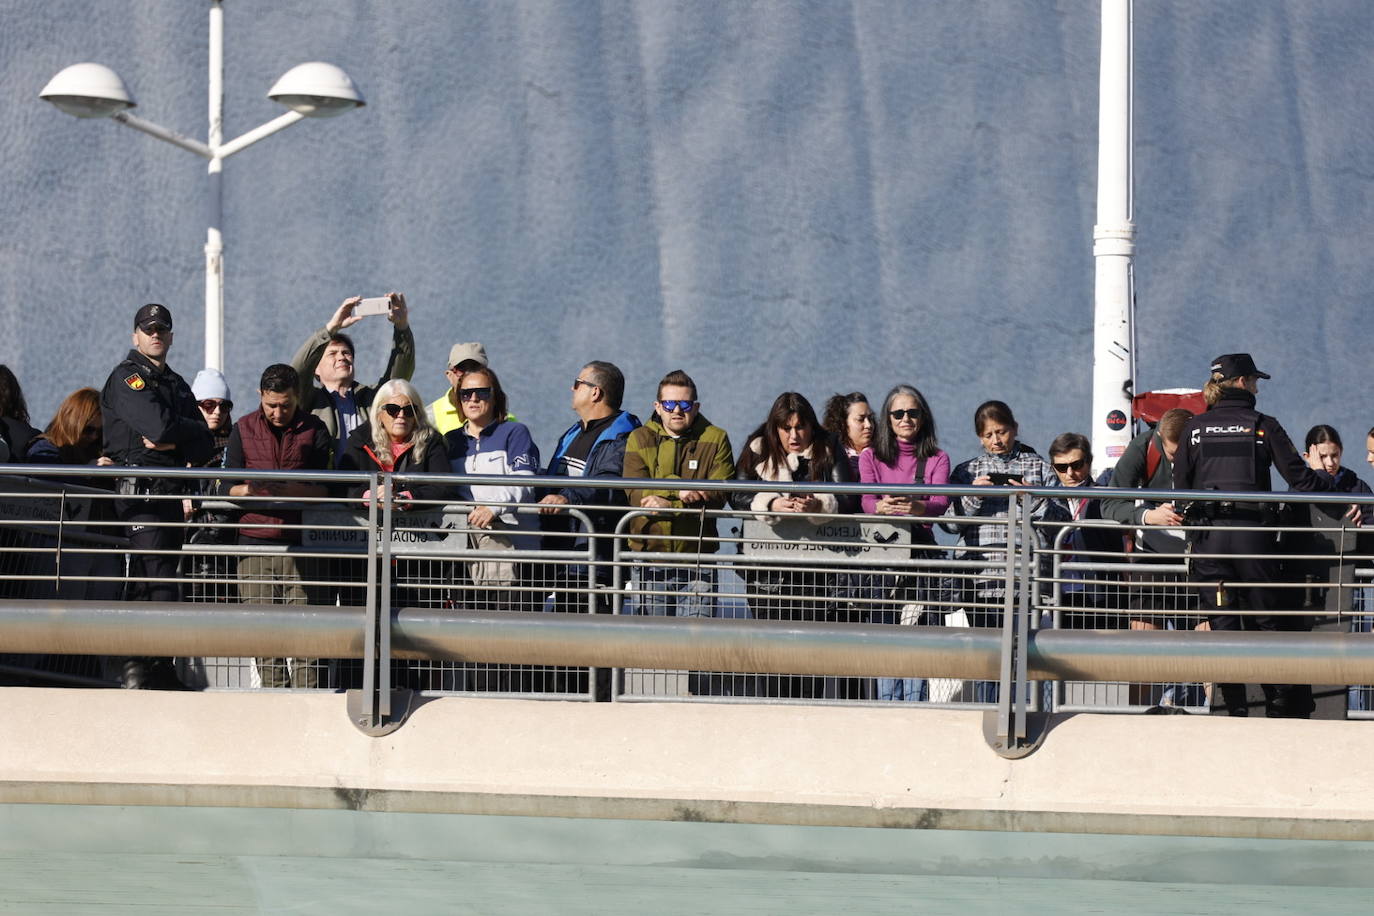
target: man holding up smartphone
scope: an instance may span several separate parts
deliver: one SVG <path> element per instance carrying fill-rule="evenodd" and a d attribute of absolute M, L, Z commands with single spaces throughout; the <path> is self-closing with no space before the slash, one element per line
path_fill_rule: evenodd
<path fill-rule="evenodd" d="M 409 380 L 415 369 L 415 342 L 408 324 L 408 314 L 405 296 L 391 291 L 385 298 L 387 319 L 393 324 L 393 344 L 385 370 L 375 385 L 359 385 L 355 378 L 354 345 L 350 336 L 341 332 L 371 314 L 380 314 L 377 299 L 366 300 L 356 296 L 344 300 L 326 324 L 303 343 L 291 361 L 300 378 L 300 403 L 304 409 L 322 420 L 335 442 L 334 455 L 341 454 L 349 434 L 365 420 L 378 387 L 393 378 Z"/>

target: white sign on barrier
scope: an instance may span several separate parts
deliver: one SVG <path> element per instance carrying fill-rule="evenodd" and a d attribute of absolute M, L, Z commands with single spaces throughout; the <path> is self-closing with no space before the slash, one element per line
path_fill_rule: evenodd
<path fill-rule="evenodd" d="M 468 545 L 466 530 L 466 511 L 453 509 L 392 512 L 391 549 L 412 553 L 444 554 L 466 549 Z M 342 509 L 312 509 L 303 511 L 302 547 L 316 550 L 335 550 L 361 553 L 367 550 L 368 515 Z"/>
<path fill-rule="evenodd" d="M 828 553 L 838 556 L 904 559 L 910 556 L 911 536 L 910 527 L 858 519 L 832 519 L 817 523 L 803 517 L 781 519 L 772 524 L 756 519 L 744 519 L 742 529 L 736 528 L 733 533 L 742 538 L 740 553 L 785 555 L 794 556 L 804 552 Z"/>

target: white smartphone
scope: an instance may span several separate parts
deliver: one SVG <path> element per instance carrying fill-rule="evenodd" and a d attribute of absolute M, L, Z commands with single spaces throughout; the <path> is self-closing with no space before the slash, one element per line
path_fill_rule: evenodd
<path fill-rule="evenodd" d="M 390 301 L 387 296 L 364 298 L 354 307 L 352 314 L 358 317 L 362 317 L 374 315 L 388 315 L 390 310 Z"/>

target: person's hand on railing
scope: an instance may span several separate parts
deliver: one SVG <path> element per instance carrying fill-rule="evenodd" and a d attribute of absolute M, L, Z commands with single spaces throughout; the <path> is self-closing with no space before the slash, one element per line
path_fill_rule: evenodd
<path fill-rule="evenodd" d="M 982 475 L 970 481 L 973 486 L 1027 486 L 1023 478 L 1014 478 L 1007 475 L 998 475 L 1005 476 L 1005 480 L 994 480 L 990 475 Z"/>
<path fill-rule="evenodd" d="M 918 500 L 913 497 L 880 496 L 875 503 L 875 514 L 896 516 L 919 515 L 925 512 L 926 503 L 922 500 Z"/>
<path fill-rule="evenodd" d="M 409 501 L 413 498 L 412 493 L 408 490 L 397 491 L 391 494 L 388 484 L 380 484 L 375 496 L 380 501 L 386 500 L 390 496 L 393 510 L 400 511 L 409 511 L 412 507 Z M 370 508 L 374 493 L 370 488 L 361 495 L 364 508 Z"/>
<path fill-rule="evenodd" d="M 567 498 L 560 494 L 549 494 L 539 500 L 540 510 L 540 514 L 546 515 L 550 514 L 554 514 L 560 511 L 560 507 L 568 504 Z"/>
<path fill-rule="evenodd" d="M 1352 526 L 1357 527 L 1361 527 L 1363 522 L 1363 517 L 1362 506 L 1355 504 L 1350 506 L 1349 510 L 1345 514 L 1345 518 L 1350 520 Z"/>
<path fill-rule="evenodd" d="M 147 449 L 155 451 L 170 451 L 176 448 L 176 443 L 163 443 L 155 442 L 145 436 L 142 437 L 143 446 Z"/>
<path fill-rule="evenodd" d="M 468 514 L 467 520 L 470 527 L 481 529 L 490 529 L 493 525 L 496 515 L 488 506 L 478 506 L 471 509 Z"/>
<path fill-rule="evenodd" d="M 103 467 L 108 466 L 114 466 L 115 462 L 112 458 L 106 455 L 101 455 L 95 460 L 95 465 Z"/>
<path fill-rule="evenodd" d="M 679 499 L 686 505 L 697 503 L 704 503 L 709 499 L 708 492 L 700 490 L 679 490 L 678 495 Z"/>
<path fill-rule="evenodd" d="M 671 501 L 664 497 L 656 495 L 647 495 L 641 498 L 640 503 L 641 508 L 654 509 L 668 509 L 673 507 Z"/>
<path fill-rule="evenodd" d="M 1148 510 L 1142 515 L 1142 520 L 1146 525 L 1169 526 L 1177 526 L 1182 525 L 1184 519 L 1175 509 L 1173 503 L 1164 503 L 1157 507 Z"/>
<path fill-rule="evenodd" d="M 821 500 L 812 494 L 789 494 L 776 497 L 770 501 L 768 508 L 769 512 L 804 513 L 816 513 L 822 510 Z"/>

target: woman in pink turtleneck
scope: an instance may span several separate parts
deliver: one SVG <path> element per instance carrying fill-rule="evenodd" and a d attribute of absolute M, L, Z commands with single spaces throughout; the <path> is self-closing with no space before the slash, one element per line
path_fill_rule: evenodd
<path fill-rule="evenodd" d="M 860 482 L 890 484 L 947 484 L 950 472 L 950 458 L 938 445 L 934 418 L 923 395 L 913 386 L 897 385 L 888 393 L 877 419 L 873 444 L 859 455 Z M 939 623 L 939 617 L 921 613 L 923 603 L 938 577 L 924 575 L 909 577 L 883 576 L 879 592 L 891 596 L 892 605 L 871 615 L 873 622 L 900 623 L 909 608 L 912 622 Z M 876 515 L 931 517 L 943 515 L 950 501 L 945 495 L 902 494 L 865 494 L 862 498 L 863 512 Z M 875 687 L 877 699 L 916 701 L 928 698 L 928 689 L 924 678 L 877 678 Z M 931 524 L 912 525 L 912 543 L 930 548 L 936 544 Z M 913 558 L 936 558 L 934 549 L 913 549 Z"/>
<path fill-rule="evenodd" d="M 920 483 L 943 484 L 949 482 L 950 458 L 938 445 L 935 422 L 925 398 L 915 387 L 897 384 L 888 394 L 878 418 L 872 446 L 862 452 L 859 458 L 859 481 L 889 484 L 905 484 Z M 898 495 L 866 494 L 862 497 L 863 511 L 868 514 L 932 517 L 943 515 L 949 505 L 948 497 L 941 495 L 922 497 L 919 493 Z M 934 539 L 930 524 L 913 528 L 913 542 L 933 545 Z"/>

